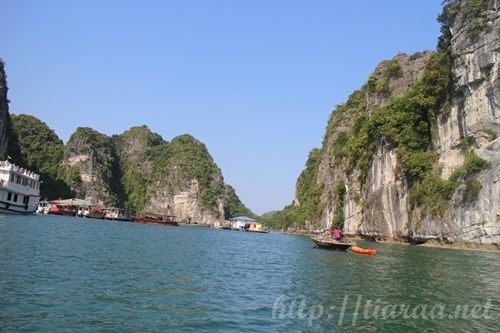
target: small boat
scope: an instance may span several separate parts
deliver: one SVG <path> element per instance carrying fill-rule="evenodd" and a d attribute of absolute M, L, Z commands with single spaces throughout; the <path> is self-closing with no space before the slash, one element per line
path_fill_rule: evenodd
<path fill-rule="evenodd" d="M 154 213 L 145 213 L 140 215 L 134 216 L 133 215 L 132 220 L 137 223 L 152 224 L 160 224 L 164 225 L 177 226 L 179 225 L 177 221 L 175 221 L 175 216 L 169 215 L 165 215 Z"/>
<path fill-rule="evenodd" d="M 104 218 L 108 220 L 123 221 L 131 221 L 130 217 L 127 211 L 124 209 L 113 207 L 112 208 L 108 208 L 104 209 L 105 213 Z"/>
<path fill-rule="evenodd" d="M 346 250 L 356 244 L 352 243 L 340 242 L 330 238 L 326 238 L 322 237 L 318 236 L 320 237 L 311 237 L 311 238 L 316 245 L 317 246 L 321 248 L 325 248 L 328 249 L 345 251 Z"/>
<path fill-rule="evenodd" d="M 264 229 L 257 230 L 253 230 L 247 229 L 249 230 L 245 230 L 248 232 L 261 233 L 270 233 L 270 230 Z"/>
<path fill-rule="evenodd" d="M 51 206 L 48 213 L 51 214 L 67 216 L 75 217 L 76 216 L 83 216 L 84 210 L 91 206 L 89 202 L 82 199 L 73 198 L 69 199 L 59 199 L 50 201 Z"/>
<path fill-rule="evenodd" d="M 36 213 L 41 214 L 48 214 L 50 209 L 51 205 L 48 201 L 39 201 L 38 206 L 36 212 Z"/>
<path fill-rule="evenodd" d="M 62 215 L 62 206 L 54 204 L 51 204 L 50 208 L 49 209 L 48 214 L 58 215 Z"/>
<path fill-rule="evenodd" d="M 376 255 L 377 251 L 376 249 L 368 248 L 363 248 L 356 246 L 352 246 L 351 251 L 352 249 L 352 252 L 360 254 L 372 255 Z"/>
<path fill-rule="evenodd" d="M 74 217 L 77 215 L 78 209 L 76 206 L 63 206 L 61 209 L 61 214 L 64 216 Z"/>
<path fill-rule="evenodd" d="M 105 213 L 103 207 L 99 206 L 93 206 L 85 210 L 84 211 L 84 217 L 95 219 L 104 219 Z"/>
<path fill-rule="evenodd" d="M 69 216 L 76 216 L 77 212 L 77 208 L 72 206 L 64 206 L 60 205 L 52 204 L 49 209 L 48 214 L 58 215 Z"/>

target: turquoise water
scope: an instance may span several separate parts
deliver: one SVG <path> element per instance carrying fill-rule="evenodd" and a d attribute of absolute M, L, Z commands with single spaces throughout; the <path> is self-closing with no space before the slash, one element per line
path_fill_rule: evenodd
<path fill-rule="evenodd" d="M 366 243 L 361 245 L 376 247 L 380 253 L 375 257 L 317 249 L 307 237 L 278 234 L 254 234 L 188 226 L 172 227 L 49 216 L 0 216 L 0 332 L 309 332 L 497 332 L 500 325 L 500 255 L 495 253 L 434 249 L 408 246 Z M 476 313 L 459 311 L 455 316 L 456 306 L 476 307 Z M 390 305 L 406 309 L 406 316 L 392 312 Z M 426 312 L 434 306 L 433 318 Z"/>

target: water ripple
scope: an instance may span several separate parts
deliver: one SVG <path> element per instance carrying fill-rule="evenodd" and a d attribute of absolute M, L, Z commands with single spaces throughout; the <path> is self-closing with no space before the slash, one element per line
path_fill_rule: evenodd
<path fill-rule="evenodd" d="M 418 332 L 422 331 L 461 332 L 476 331 L 495 332 L 499 324 L 500 264 L 498 253 L 472 252 L 381 244 L 366 244 L 379 249 L 380 254 L 374 257 L 316 249 L 307 237 L 276 234 L 254 234 L 193 227 L 176 228 L 47 216 L 0 216 L 0 331 L 39 332 L 263 332 Z M 405 304 L 412 306 L 442 304 L 450 307 L 466 304 L 483 304 L 490 300 L 493 310 L 491 319 L 418 320 L 358 318 L 352 327 L 357 298 L 363 301 L 371 300 L 382 305 Z M 296 309 L 286 308 L 286 315 L 273 317 L 273 306 L 279 297 L 304 301 L 306 305 L 301 316 Z M 313 306 L 322 306 L 325 313 L 317 318 L 310 317 Z M 340 309 L 347 297 L 343 321 L 339 326 Z"/>

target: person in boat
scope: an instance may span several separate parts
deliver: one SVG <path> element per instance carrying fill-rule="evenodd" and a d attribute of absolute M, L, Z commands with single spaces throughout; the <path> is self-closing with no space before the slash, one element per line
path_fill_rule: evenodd
<path fill-rule="evenodd" d="M 333 229 L 332 227 L 331 233 L 332 237 L 337 241 L 340 241 L 343 237 L 342 231 L 335 227 Z"/>

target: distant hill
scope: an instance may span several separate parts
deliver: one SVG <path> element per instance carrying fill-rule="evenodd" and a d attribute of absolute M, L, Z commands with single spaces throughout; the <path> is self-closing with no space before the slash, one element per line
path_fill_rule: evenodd
<path fill-rule="evenodd" d="M 260 216 L 263 217 L 270 217 L 279 212 L 280 211 L 271 211 L 269 212 L 264 213 Z"/>
<path fill-rule="evenodd" d="M 168 143 L 159 135 L 150 131 L 146 126 L 133 127 L 121 134 L 109 137 L 90 128 L 80 127 L 71 136 L 66 146 L 62 141 L 47 125 L 35 117 L 27 115 L 11 115 L 9 153 L 15 162 L 40 173 L 44 182 L 41 188 L 42 196 L 52 198 L 72 196 L 85 199 L 97 204 L 126 207 L 132 214 L 147 211 L 175 215 L 179 221 L 188 221 L 200 223 L 210 223 L 217 218 L 226 218 L 239 215 L 255 216 L 240 200 L 232 187 L 224 183 L 223 175 L 203 143 L 188 134 L 178 136 Z"/>

